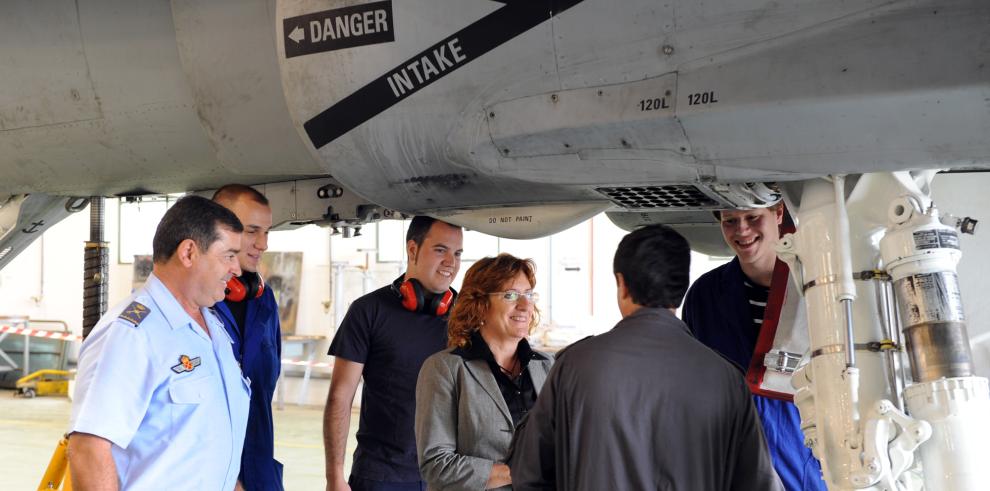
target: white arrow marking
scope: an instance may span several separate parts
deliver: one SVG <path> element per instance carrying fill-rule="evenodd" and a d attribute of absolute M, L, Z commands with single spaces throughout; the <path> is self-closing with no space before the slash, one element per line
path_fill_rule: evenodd
<path fill-rule="evenodd" d="M 288 38 L 294 41 L 298 44 L 306 37 L 304 31 L 300 26 L 296 26 L 289 35 Z"/>

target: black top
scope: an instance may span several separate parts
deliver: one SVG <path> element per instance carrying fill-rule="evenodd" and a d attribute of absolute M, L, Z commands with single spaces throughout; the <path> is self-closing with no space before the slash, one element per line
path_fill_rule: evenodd
<path fill-rule="evenodd" d="M 364 382 L 357 442 L 351 473 L 366 479 L 390 482 L 421 482 L 414 434 L 415 390 L 418 372 L 427 357 L 446 348 L 446 318 L 424 313 L 414 313 L 404 309 L 398 296 L 389 285 L 361 297 L 351 305 L 334 338 L 329 350 L 330 355 L 364 364 L 362 375 Z"/>
<path fill-rule="evenodd" d="M 246 298 L 241 301 L 234 301 L 226 299 L 223 301 L 229 310 L 236 324 L 234 328 L 238 330 L 239 338 L 244 338 L 243 326 L 246 326 L 247 307 L 248 301 L 253 298 Z M 257 285 L 260 281 L 260 275 L 256 272 L 245 271 L 237 278 L 240 283 L 245 285 L 252 284 Z M 242 363 L 243 355 L 243 346 L 241 346 L 241 351 L 238 355 L 238 361 Z"/>
<path fill-rule="evenodd" d="M 234 324 L 232 327 L 237 330 L 239 338 L 244 337 L 244 331 L 241 327 L 246 322 L 247 316 L 247 302 L 234 302 L 225 299 L 223 302 L 230 311 L 230 315 L 234 317 Z M 242 343 L 239 347 L 240 348 L 239 353 L 236 353 L 238 362 L 243 363 L 244 361 L 244 347 Z"/>
<path fill-rule="evenodd" d="M 528 370 L 528 364 L 533 359 L 548 359 L 542 355 L 533 351 L 526 339 L 521 339 L 517 345 L 516 356 L 522 368 L 521 372 L 515 379 L 511 379 L 497 363 L 491 350 L 478 331 L 474 331 L 471 335 L 469 344 L 464 348 L 455 349 L 452 353 L 456 354 L 467 360 L 480 359 L 487 361 L 497 383 L 503 398 L 510 411 L 514 426 L 518 424 L 534 405 L 537 397 L 537 393 Z"/>
<path fill-rule="evenodd" d="M 682 310 L 683 319 L 698 340 L 729 359 L 744 373 L 749 367 L 759 335 L 762 322 L 762 308 L 756 313 L 748 301 L 749 295 L 744 282 L 748 281 L 741 268 L 737 257 L 730 262 L 704 274 L 692 284 L 684 299 Z M 761 319 L 760 324 L 755 324 L 754 319 Z"/>

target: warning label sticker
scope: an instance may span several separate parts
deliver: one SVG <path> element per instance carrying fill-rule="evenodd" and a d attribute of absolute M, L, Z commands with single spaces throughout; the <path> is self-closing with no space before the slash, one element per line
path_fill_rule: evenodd
<path fill-rule="evenodd" d="M 959 249 L 959 240 L 956 232 L 948 230 L 923 230 L 912 233 L 916 249 L 922 250 L 927 249 L 948 248 L 955 249 Z"/>
<path fill-rule="evenodd" d="M 939 238 L 941 247 L 946 248 L 959 249 L 959 239 L 957 233 L 954 231 L 943 230 L 939 232 Z"/>
<path fill-rule="evenodd" d="M 939 248 L 939 242 L 937 230 L 924 230 L 922 231 L 918 231 L 913 234 L 915 246 L 918 249 L 930 249 Z"/>
<path fill-rule="evenodd" d="M 287 58 L 353 47 L 394 41 L 392 2 L 388 0 L 319 12 L 283 19 L 283 32 L 285 49 Z"/>

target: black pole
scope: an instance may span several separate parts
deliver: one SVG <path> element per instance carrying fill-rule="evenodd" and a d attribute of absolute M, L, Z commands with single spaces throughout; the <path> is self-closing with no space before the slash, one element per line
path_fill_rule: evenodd
<path fill-rule="evenodd" d="M 108 263 L 108 244 L 104 240 L 104 197 L 92 197 L 89 204 L 90 208 L 90 240 L 85 243 L 83 309 L 83 337 L 86 338 L 105 312 L 107 307 Z"/>

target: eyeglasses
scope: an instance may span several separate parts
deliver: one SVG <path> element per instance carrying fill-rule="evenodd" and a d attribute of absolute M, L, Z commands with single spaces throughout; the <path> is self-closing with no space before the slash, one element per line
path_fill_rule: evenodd
<path fill-rule="evenodd" d="M 507 291 L 501 292 L 488 293 L 488 295 L 492 295 L 499 296 L 504 301 L 508 303 L 515 303 L 519 301 L 520 297 L 525 297 L 528 302 L 535 303 L 539 301 L 539 293 L 531 291 L 527 292 L 520 292 L 512 290 Z"/>

